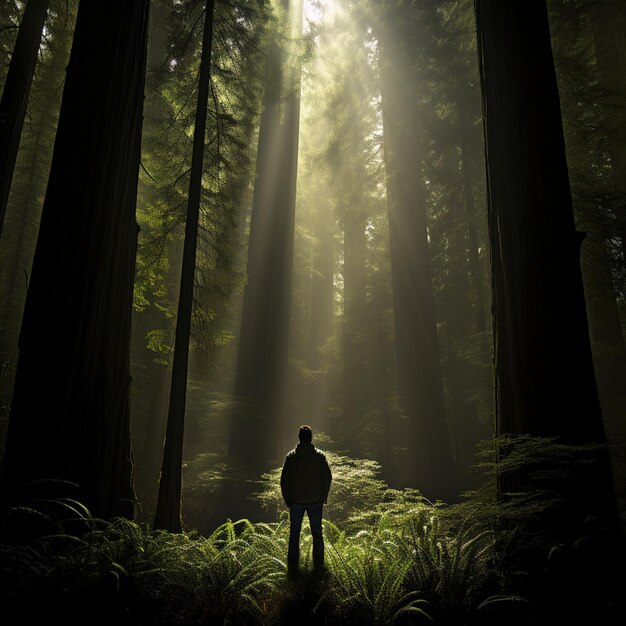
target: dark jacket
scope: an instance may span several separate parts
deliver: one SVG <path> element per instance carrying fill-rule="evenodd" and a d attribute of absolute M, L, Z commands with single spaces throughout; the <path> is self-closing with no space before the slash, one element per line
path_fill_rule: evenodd
<path fill-rule="evenodd" d="M 281 492 L 288 507 L 293 503 L 304 504 L 326 503 L 332 478 L 332 474 L 325 455 L 311 443 L 300 443 L 286 456 L 281 475 Z"/>

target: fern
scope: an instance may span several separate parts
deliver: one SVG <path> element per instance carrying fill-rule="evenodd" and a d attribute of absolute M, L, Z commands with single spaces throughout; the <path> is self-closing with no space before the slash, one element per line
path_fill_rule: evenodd
<path fill-rule="evenodd" d="M 118 519 L 107 522 L 89 517 L 87 510 L 65 493 L 58 502 L 48 494 L 30 500 L 37 508 L 29 506 L 13 507 L 14 519 L 33 518 L 41 522 L 40 532 L 21 543 L 0 545 L 0 580 L 5 598 L 0 619 L 19 609 L 24 620 L 42 621 L 52 616 L 79 623 L 85 614 L 98 613 L 107 624 L 123 620 L 157 625 L 184 623 L 190 625 L 212 623 L 250 625 L 292 623 L 309 619 L 336 624 L 406 624 L 433 623 L 475 624 L 513 614 L 524 618 L 545 607 L 552 582 L 544 578 L 545 587 L 528 594 L 533 578 L 512 568 L 511 554 L 525 549 L 526 534 L 513 526 L 504 533 L 493 512 L 503 511 L 499 503 L 483 505 L 479 499 L 448 507 L 427 505 L 416 491 L 386 494 L 370 517 L 356 529 L 354 518 L 344 524 L 324 519 L 326 575 L 320 579 L 306 573 L 312 561 L 312 539 L 308 526 L 303 528 L 301 553 L 305 572 L 296 581 L 288 579 L 286 561 L 289 525 L 285 512 L 273 523 L 254 523 L 246 519 L 226 521 L 207 537 L 195 532 L 174 534 L 163 531 L 152 531 L 130 520 Z M 603 580 L 600 571 L 586 570 L 574 570 L 583 582 L 591 575 Z M 547 565 L 567 576 L 553 550 Z M 69 532 L 72 520 L 83 524 L 76 533 Z M 513 506 L 524 507 L 521 496 Z M 609 552 L 597 556 L 611 561 Z M 537 505 L 529 495 L 530 507 Z"/>

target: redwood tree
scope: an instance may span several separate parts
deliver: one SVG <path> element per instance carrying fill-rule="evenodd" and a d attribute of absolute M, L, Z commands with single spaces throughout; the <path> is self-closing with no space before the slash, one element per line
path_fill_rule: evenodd
<path fill-rule="evenodd" d="M 510 0 L 506 2 L 475 0 L 482 89 L 488 192 L 488 219 L 491 251 L 497 434 L 525 434 L 557 437 L 564 443 L 604 442 L 604 431 L 593 367 L 579 258 L 582 235 L 575 230 L 558 95 L 545 0 Z M 607 457 L 600 459 L 593 501 L 586 504 L 612 520 L 615 506 Z"/>
<path fill-rule="evenodd" d="M 195 264 L 201 190 L 202 169 L 210 78 L 210 63 L 213 32 L 214 0 L 208 0 L 206 5 L 198 91 L 190 178 L 179 298 L 172 375 L 164 453 L 154 527 L 180 533 L 182 529 L 180 504 L 181 498 L 184 424 L 191 325 L 194 286 Z"/>
<path fill-rule="evenodd" d="M 3 498 L 10 500 L 18 495 L 20 483 L 53 477 L 78 483 L 81 498 L 94 515 L 106 518 L 116 515 L 132 516 L 134 500 L 129 422 L 129 344 L 137 231 L 135 210 L 141 139 L 149 0 L 113 0 L 107 3 L 81 2 L 68 67 L 53 157 L 20 337 L 18 364 L 2 476 Z"/>
<path fill-rule="evenodd" d="M 623 263 L 626 263 L 626 109 L 626 44 L 624 34 L 626 27 L 626 9 L 623 2 L 611 0 L 604 0 L 593 4 L 592 8 L 596 62 L 601 86 L 605 91 L 604 105 L 608 134 L 608 152 L 610 157 L 613 192 L 618 199 L 615 209 L 618 231 L 621 241 Z"/>
<path fill-rule="evenodd" d="M 296 178 L 300 107 L 300 78 L 297 63 L 293 76 L 285 76 L 281 66 L 285 61 L 284 54 L 277 45 L 269 51 L 267 77 L 260 122 L 255 183 L 250 227 L 246 286 L 244 296 L 235 387 L 235 403 L 228 454 L 235 463 L 243 462 L 254 472 L 260 469 L 270 469 L 278 460 L 283 451 L 282 404 L 287 367 L 295 211 Z M 300 32 L 302 17 L 302 0 L 282 0 L 282 6 L 298 25 L 296 30 Z"/>
<path fill-rule="evenodd" d="M 2 228 L 19 145 L 40 43 L 49 4 L 49 0 L 29 0 L 26 5 L 13 52 L 6 80 L 0 101 L 0 233 Z"/>
<path fill-rule="evenodd" d="M 445 417 L 443 387 L 431 275 L 431 263 L 426 220 L 426 192 L 422 169 L 423 156 L 417 104 L 419 87 L 415 72 L 416 54 L 411 29 L 416 26 L 415 9 L 408 1 L 388 9 L 379 35 L 381 86 L 390 245 L 391 251 L 398 387 L 401 406 L 408 418 L 408 451 L 406 467 L 408 484 L 418 488 L 429 498 L 447 500 L 455 496 L 454 466 Z"/>

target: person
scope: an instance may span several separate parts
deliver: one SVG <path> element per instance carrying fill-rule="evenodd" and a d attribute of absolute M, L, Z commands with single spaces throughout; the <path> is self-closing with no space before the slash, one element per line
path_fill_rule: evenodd
<path fill-rule="evenodd" d="M 280 479 L 282 496 L 290 512 L 290 533 L 287 559 L 289 575 L 293 575 L 298 572 L 300 536 L 304 513 L 307 512 L 313 540 L 313 563 L 315 572 L 320 573 L 324 570 L 324 544 L 322 532 L 322 517 L 323 505 L 326 504 L 332 479 L 332 474 L 325 454 L 312 444 L 312 430 L 307 424 L 299 428 L 299 444 L 286 455 Z"/>

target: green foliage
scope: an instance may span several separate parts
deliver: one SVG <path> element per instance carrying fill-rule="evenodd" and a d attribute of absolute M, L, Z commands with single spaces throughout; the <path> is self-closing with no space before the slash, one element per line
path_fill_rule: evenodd
<path fill-rule="evenodd" d="M 411 559 L 402 559 L 400 547 L 401 539 L 396 530 L 385 521 L 359 531 L 354 535 L 347 538 L 341 534 L 328 551 L 327 557 L 334 584 L 330 586 L 328 592 L 339 615 L 347 613 L 357 617 L 359 623 L 382 624 L 394 623 L 404 613 L 414 613 L 428 617 L 421 605 L 425 604 L 418 589 L 409 587 L 407 575 L 411 566 Z"/>
<path fill-rule="evenodd" d="M 0 527 L 0 542 L 21 543 L 31 541 L 43 536 L 70 535 L 80 536 L 100 521 L 92 518 L 91 513 L 80 501 L 80 491 L 77 484 L 69 481 L 56 479 L 42 479 L 23 483 L 12 491 L 8 508 Z"/>
<path fill-rule="evenodd" d="M 232 332 L 224 326 L 229 296 L 243 285 L 239 256 L 244 225 L 246 196 L 252 166 L 254 125 L 258 111 L 263 61 L 271 16 L 267 0 L 237 1 L 217 3 L 215 12 L 211 68 L 211 83 L 203 175 L 193 321 L 193 346 L 206 364 L 208 356 L 232 339 Z M 157 2 L 153 10 L 145 116 L 138 209 L 138 221 L 142 229 L 139 244 L 135 290 L 135 310 L 139 313 L 153 312 L 148 323 L 162 341 L 157 345 L 151 342 L 149 348 L 163 354 L 162 346 L 171 343 L 172 328 L 169 322 L 176 309 L 178 270 L 188 188 L 202 28 L 204 3 L 192 0 L 173 3 Z"/>
<path fill-rule="evenodd" d="M 563 473 L 563 465 L 576 466 L 584 474 L 595 451 L 586 446 L 566 446 L 550 439 L 518 437 L 495 442 L 508 453 L 497 462 L 505 476 L 518 473 L 520 467 L 532 467 L 541 488 L 532 481 L 521 490 L 498 500 L 492 482 L 454 506 L 431 505 L 416 491 L 387 489 L 374 464 L 328 452 L 335 475 L 332 493 L 342 499 L 341 520 L 323 519 L 326 570 L 322 578 L 312 575 L 312 538 L 307 523 L 303 527 L 301 542 L 301 575 L 295 580 L 287 576 L 286 559 L 289 530 L 288 515 L 284 509 L 271 524 L 229 519 L 205 537 L 197 532 L 176 534 L 150 530 L 130 520 L 95 520 L 74 496 L 76 485 L 61 481 L 41 481 L 25 486 L 20 499 L 6 519 L 0 549 L 0 583 L 5 601 L 0 609 L 0 619 L 19 609 L 25 621 L 62 616 L 66 623 L 82 623 L 85 613 L 96 614 L 99 623 L 168 624 L 290 624 L 294 623 L 345 624 L 448 624 L 463 625 L 555 623 L 559 615 L 602 615 L 602 624 L 610 624 L 619 611 L 610 602 L 623 580 L 624 549 L 590 521 L 578 528 L 574 517 L 570 518 L 574 534 L 567 542 L 555 543 L 559 529 L 552 535 L 531 536 L 537 520 L 555 512 L 555 495 L 545 496 L 542 481 L 553 471 Z M 265 476 L 261 502 L 277 507 L 277 470 Z M 493 441 L 484 444 L 482 469 L 494 473 Z M 16 527 L 30 530 L 18 536 Z M 577 602 L 571 603 L 573 589 Z"/>
<path fill-rule="evenodd" d="M 534 437 L 527 435 L 506 435 L 481 443 L 478 449 L 478 461 L 474 467 L 486 477 L 492 477 L 482 490 L 483 497 L 479 499 L 485 504 L 490 501 L 499 505 L 500 516 L 506 516 L 509 521 L 531 523 L 536 517 L 550 515 L 567 500 L 572 509 L 588 510 L 588 499 L 592 485 L 591 475 L 600 458 L 606 451 L 606 446 L 598 444 L 575 444 L 560 442 L 558 437 Z M 498 497 L 496 502 L 496 485 L 498 488 Z"/>
<path fill-rule="evenodd" d="M 164 366 L 171 364 L 190 167 L 202 29 L 205 2 L 156 0 L 152 2 L 142 144 L 142 164 L 138 189 L 137 220 L 141 229 L 138 240 L 131 359 L 133 378 L 132 430 L 138 442 L 135 471 L 137 493 L 146 513 L 153 511 L 162 458 L 163 424 L 166 412 L 169 374 Z M 208 390 L 206 380 L 209 369 L 214 376 L 210 390 L 230 389 L 236 319 L 244 278 L 242 254 L 254 161 L 255 125 L 258 118 L 265 52 L 275 29 L 268 0 L 228 0 L 216 3 L 211 62 L 211 85 L 208 106 L 196 264 L 189 366 L 190 386 L 202 380 L 202 391 L 189 394 L 186 433 L 191 458 L 200 450 L 215 449 L 215 438 L 198 441 L 196 426 L 210 414 L 202 392 Z M 218 366 L 217 357 L 227 354 L 224 361 Z"/>
<path fill-rule="evenodd" d="M 7 614 L 18 606 L 25 617 L 62 615 L 73 624 L 89 606 L 105 619 L 127 618 L 137 624 L 208 623 L 266 624 L 280 622 L 281 612 L 298 600 L 299 586 L 308 584 L 306 578 L 288 583 L 285 562 L 289 526 L 284 519 L 274 524 L 254 524 L 246 520 L 226 521 L 208 537 L 191 534 L 172 534 L 162 531 L 151 532 L 131 521 L 118 519 L 106 524 L 102 523 L 80 536 L 63 534 L 45 536 L 21 545 L 2 545 L 1 581 L 7 600 L 2 609 Z M 426 623 L 434 614 L 447 612 L 446 603 L 456 601 L 459 594 L 465 611 L 475 610 L 481 582 L 485 582 L 481 565 L 492 546 L 479 535 L 471 538 L 467 532 L 451 539 L 443 536 L 433 521 L 427 533 L 414 533 L 404 524 L 396 525 L 385 519 L 351 536 L 326 520 L 325 527 L 327 578 L 317 582 L 315 612 L 332 623 L 390 624 L 401 623 Z M 311 566 L 311 536 L 307 530 L 303 532 L 303 566 Z M 414 520 L 414 526 L 420 528 L 425 517 Z"/>
<path fill-rule="evenodd" d="M 337 524 L 345 525 L 350 523 L 353 518 L 358 516 L 364 511 L 375 511 L 383 498 L 387 487 L 384 481 L 380 479 L 380 465 L 375 461 L 368 459 L 356 459 L 330 451 L 325 451 L 333 476 L 332 486 L 324 515 Z M 278 515 L 285 507 L 280 490 L 280 474 L 283 467 L 279 467 L 263 475 L 260 482 L 260 491 L 258 495 L 258 501 L 262 504 L 263 508 Z"/>
<path fill-rule="evenodd" d="M 405 546 L 414 557 L 408 575 L 412 585 L 422 590 L 423 595 L 434 608 L 432 614 L 436 622 L 463 623 L 469 614 L 484 607 L 494 599 L 489 593 L 489 587 L 498 574 L 496 566 L 496 536 L 493 531 L 480 529 L 480 524 L 465 524 L 453 535 L 442 533 L 438 530 L 438 517 L 425 509 L 422 514 L 410 520 L 406 525 L 404 531 Z M 512 602 L 523 601 L 519 596 L 498 596 L 498 601 L 508 600 Z"/>

